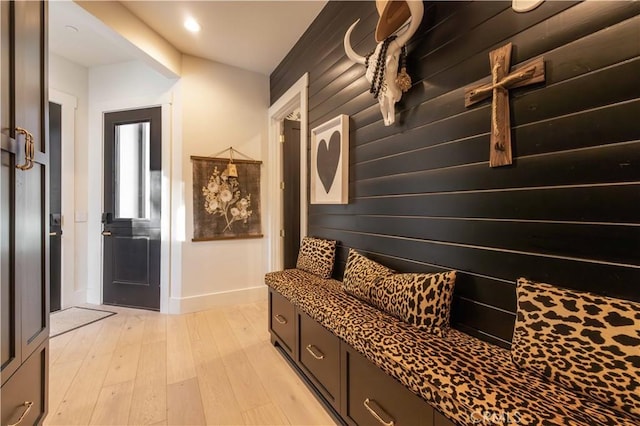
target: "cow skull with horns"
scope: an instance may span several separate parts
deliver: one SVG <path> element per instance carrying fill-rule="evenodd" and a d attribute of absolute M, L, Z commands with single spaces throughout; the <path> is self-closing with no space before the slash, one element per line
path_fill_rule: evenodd
<path fill-rule="evenodd" d="M 347 31 L 344 38 L 344 47 L 348 58 L 355 62 L 366 66 L 365 78 L 372 84 L 372 93 L 377 97 L 383 117 L 384 125 L 389 126 L 395 122 L 395 103 L 401 99 L 402 93 L 410 88 L 410 80 L 403 69 L 404 78 L 408 80 L 408 87 L 403 87 L 402 81 L 397 81 L 399 60 L 404 47 L 417 30 L 421 22 L 424 11 L 423 1 L 406 1 L 410 14 L 409 24 L 404 31 L 379 42 L 374 51 L 367 58 L 356 53 L 351 46 L 350 36 L 360 19 L 353 23 Z M 379 91 L 373 89 L 378 84 Z M 383 66 L 381 72 L 379 62 Z"/>

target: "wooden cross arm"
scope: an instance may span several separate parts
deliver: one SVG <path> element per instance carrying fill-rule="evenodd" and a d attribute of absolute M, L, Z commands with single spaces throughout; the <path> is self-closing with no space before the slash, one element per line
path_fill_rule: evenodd
<path fill-rule="evenodd" d="M 513 89 L 531 84 L 545 81 L 544 57 L 539 57 L 525 64 L 515 67 L 511 73 L 502 80 L 504 81 L 497 83 L 506 89 Z M 465 88 L 465 108 L 491 97 L 494 88 L 493 84 L 490 82 L 483 85 L 469 87 Z"/>

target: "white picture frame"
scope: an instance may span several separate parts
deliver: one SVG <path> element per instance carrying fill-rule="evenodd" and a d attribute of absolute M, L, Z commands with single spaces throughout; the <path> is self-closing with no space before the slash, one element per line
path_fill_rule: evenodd
<path fill-rule="evenodd" d="M 348 196 L 349 176 L 348 172 L 349 156 L 349 116 L 342 114 L 311 130 L 310 203 L 315 204 L 348 204 Z"/>

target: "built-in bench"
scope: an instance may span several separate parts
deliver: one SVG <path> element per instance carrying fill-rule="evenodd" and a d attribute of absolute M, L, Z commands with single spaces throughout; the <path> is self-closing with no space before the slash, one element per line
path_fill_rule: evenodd
<path fill-rule="evenodd" d="M 592 398 L 565 385 L 544 378 L 516 365 L 511 352 L 452 329 L 441 335 L 426 332 L 378 309 L 345 292 L 340 281 L 325 278 L 297 269 L 268 273 L 264 280 L 269 287 L 270 327 L 272 339 L 305 375 L 341 420 L 349 424 L 418 425 L 518 424 L 529 425 L 601 425 L 631 426 L 640 424 L 640 415 L 636 415 L 640 390 L 636 382 L 619 381 L 620 391 L 629 393 L 632 403 L 622 408 L 604 402 L 601 393 Z M 634 362 L 640 360 L 639 353 L 626 358 Z M 615 381 L 620 380 L 615 373 L 603 379 Z M 640 316 L 635 312 L 636 324 L 640 321 Z"/>

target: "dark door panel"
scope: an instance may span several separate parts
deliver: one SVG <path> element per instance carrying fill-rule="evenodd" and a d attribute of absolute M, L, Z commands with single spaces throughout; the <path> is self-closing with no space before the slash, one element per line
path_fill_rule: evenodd
<path fill-rule="evenodd" d="M 15 276 L 15 201 L 14 197 L 15 177 L 15 155 L 9 150 L 5 150 L 7 144 L 3 144 L 1 154 L 0 183 L 0 249 L 1 253 L 0 276 L 1 293 L 0 298 L 1 307 L 0 311 L 1 327 L 0 334 L 1 344 L 0 361 L 3 383 L 17 369 L 21 362 L 21 347 L 18 343 L 20 334 L 20 321 L 18 317 L 19 312 L 18 305 L 20 288 L 16 287 Z M 2 134 L 3 142 L 6 138 Z"/>
<path fill-rule="evenodd" d="M 53 102 L 49 102 L 49 160 L 50 200 L 49 204 L 50 208 L 49 223 L 50 249 L 50 310 L 53 312 L 61 309 L 61 272 L 62 252 L 61 248 L 62 240 L 62 214 L 61 197 L 62 193 L 61 180 L 61 132 L 62 106 Z"/>
<path fill-rule="evenodd" d="M 295 268 L 300 242 L 300 186 L 301 182 L 300 169 L 300 121 L 283 120 L 284 130 L 283 157 L 283 179 L 284 183 L 283 198 L 283 212 L 284 240 L 283 244 L 284 250 L 284 269 Z"/>
<path fill-rule="evenodd" d="M 139 307 L 159 306 L 160 300 L 159 287 L 154 283 L 159 283 L 159 268 L 154 268 L 152 260 L 160 257 L 160 243 L 159 238 L 152 239 L 147 237 L 113 236 L 104 238 L 105 260 L 109 257 L 113 268 L 112 278 L 109 286 L 105 286 L 103 299 L 111 301 L 108 303 L 123 306 Z"/>
<path fill-rule="evenodd" d="M 46 117 L 48 112 L 47 65 L 47 2 L 1 1 L 0 6 L 0 145 L 0 283 L 3 291 L 0 296 L 1 354 L 1 390 L 0 419 L 2 424 L 13 424 L 23 417 L 22 424 L 40 424 L 47 412 L 49 280 L 48 263 L 49 240 L 48 235 L 49 186 L 48 151 Z"/>
<path fill-rule="evenodd" d="M 16 216 L 16 226 L 19 233 L 16 239 L 17 251 L 28 256 L 18 264 L 16 270 L 16 277 L 22 284 L 22 324 L 23 346 L 23 358 L 29 355 L 39 343 L 35 345 L 31 343 L 46 329 L 49 313 L 48 309 L 45 310 L 47 293 L 46 284 L 46 272 L 45 245 L 47 240 L 45 236 L 46 227 L 45 216 L 41 213 L 46 210 L 44 194 L 46 168 L 42 165 L 36 163 L 32 169 L 23 172 L 24 184 L 28 191 L 17 191 L 16 195 L 17 203 L 25 206 L 25 214 Z M 35 215 L 31 212 L 41 212 Z"/>
<path fill-rule="evenodd" d="M 161 167 L 161 108 L 157 107 L 105 114 L 104 156 L 105 160 L 104 176 L 103 253 L 103 303 L 117 305 L 159 310 L 160 306 L 160 243 Z"/>

